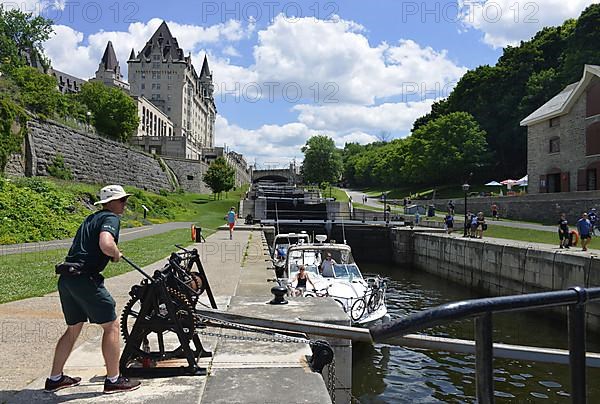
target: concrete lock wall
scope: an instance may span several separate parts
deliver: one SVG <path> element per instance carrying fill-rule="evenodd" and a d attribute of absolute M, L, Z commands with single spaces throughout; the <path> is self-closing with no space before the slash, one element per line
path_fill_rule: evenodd
<path fill-rule="evenodd" d="M 468 239 L 449 237 L 433 233 L 411 232 L 406 229 L 394 230 L 394 262 L 410 263 L 419 269 L 459 283 L 466 286 L 482 290 L 492 295 L 508 295 L 567 289 L 574 286 L 589 287 L 600 286 L 600 258 L 589 256 L 564 254 L 559 251 L 544 251 L 531 248 L 519 247 Z M 588 326 L 591 330 L 600 331 L 600 303 L 588 303 L 586 306 Z"/>
<path fill-rule="evenodd" d="M 203 177 L 208 168 L 208 164 L 198 160 L 194 160 L 166 157 L 162 157 L 163 160 L 174 173 L 177 177 L 180 187 L 187 192 L 202 193 L 210 193 L 211 191 L 203 181 Z"/>

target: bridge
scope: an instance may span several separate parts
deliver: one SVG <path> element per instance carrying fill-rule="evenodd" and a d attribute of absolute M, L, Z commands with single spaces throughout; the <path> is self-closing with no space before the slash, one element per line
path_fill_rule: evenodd
<path fill-rule="evenodd" d="M 258 170 L 253 170 L 252 175 L 252 183 L 256 183 L 260 181 L 270 181 L 284 183 L 291 185 L 299 184 L 301 181 L 301 177 L 294 165 L 290 164 L 289 168 L 268 169 Z"/>

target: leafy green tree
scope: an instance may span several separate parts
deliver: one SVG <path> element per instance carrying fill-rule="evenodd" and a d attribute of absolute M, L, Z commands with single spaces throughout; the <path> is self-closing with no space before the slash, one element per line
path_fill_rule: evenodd
<path fill-rule="evenodd" d="M 326 136 L 318 135 L 309 138 L 301 150 L 305 156 L 302 168 L 302 172 L 305 182 L 319 184 L 323 182 L 327 182 L 334 183 L 338 182 L 342 173 L 342 157 L 340 151 L 337 149 L 333 140 Z"/>
<path fill-rule="evenodd" d="M 42 43 L 48 39 L 53 31 L 52 26 L 52 21 L 41 16 L 35 16 L 31 13 L 24 13 L 17 9 L 6 11 L 2 5 L 0 5 L 0 67 L 4 72 L 9 71 L 16 67 L 25 65 L 26 60 L 24 55 L 28 55 L 32 58 L 37 58 L 45 68 L 49 67 L 49 62 L 45 57 L 43 52 Z"/>
<path fill-rule="evenodd" d="M 33 68 L 26 66 L 22 66 L 12 70 L 10 76 L 20 90 L 20 101 L 23 106 L 30 111 L 46 117 L 52 117 L 56 112 L 59 101 L 62 96 L 56 87 L 56 82 L 54 78 L 48 75 L 44 74 Z"/>
<path fill-rule="evenodd" d="M 5 167 L 8 161 L 10 154 L 20 151 L 21 146 L 26 130 L 27 115 L 23 109 L 13 101 L 7 97 L 0 95 L 0 173 L 4 172 Z"/>
<path fill-rule="evenodd" d="M 409 138 L 407 157 L 405 167 L 407 179 L 414 183 L 425 183 L 440 184 L 446 182 L 461 181 L 467 172 L 476 171 L 484 165 L 489 157 L 487 151 L 486 135 L 477 122 L 470 114 L 462 112 L 455 112 L 436 119 L 417 129 Z"/>
<path fill-rule="evenodd" d="M 234 186 L 235 182 L 235 169 L 229 165 L 223 157 L 219 157 L 211 163 L 203 178 L 204 183 L 212 190 L 213 194 L 220 197 L 221 193 L 231 190 Z"/>
<path fill-rule="evenodd" d="M 110 88 L 99 82 L 89 82 L 82 85 L 82 89 L 77 98 L 81 102 L 87 106 L 92 114 L 92 121 L 98 132 L 105 135 L 119 140 L 125 142 L 136 132 L 139 124 L 139 118 L 137 112 L 137 106 L 133 99 L 121 90 L 116 88 Z"/>

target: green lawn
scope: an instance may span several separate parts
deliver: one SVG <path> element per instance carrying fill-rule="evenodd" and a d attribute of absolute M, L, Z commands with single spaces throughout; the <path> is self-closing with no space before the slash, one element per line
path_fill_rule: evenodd
<path fill-rule="evenodd" d="M 4 255 L 0 257 L 0 303 L 4 303 L 31 297 L 42 296 L 56 290 L 57 278 L 54 273 L 54 265 L 63 260 L 66 254 L 66 249 L 53 250 L 19 254 Z M 180 244 L 184 246 L 191 244 L 189 229 L 180 229 L 156 235 L 120 243 L 119 246 L 124 255 L 141 267 L 155 262 L 167 256 L 172 252 L 177 250 L 174 244 Z M 106 278 L 122 274 L 133 269 L 125 261 L 115 264 L 109 263 L 103 274 Z M 214 232 L 203 230 L 203 234 L 207 236 Z"/>
<path fill-rule="evenodd" d="M 335 198 L 337 202 L 349 202 L 349 200 L 348 196 L 345 191 L 339 188 L 333 187 L 331 189 L 331 196 Z M 329 190 L 323 191 L 323 195 L 325 195 L 329 198 Z"/>
<path fill-rule="evenodd" d="M 488 230 L 484 232 L 484 236 L 530 242 L 549 244 L 558 246 L 558 236 L 557 232 L 544 231 L 524 229 L 506 227 L 502 226 L 494 226 L 493 223 L 488 221 Z M 600 249 L 600 238 L 594 236 L 587 248 Z M 455 229 L 462 231 L 462 224 Z"/>
<path fill-rule="evenodd" d="M 393 188 L 380 188 L 374 187 L 361 189 L 358 191 L 366 194 L 371 197 L 378 197 L 384 192 L 388 192 L 388 199 L 401 199 L 405 198 L 420 199 L 432 199 L 434 192 L 436 199 L 459 199 L 464 197 L 464 193 L 462 189 L 462 184 L 454 184 L 452 185 L 443 185 L 438 187 L 426 186 L 420 186 Z M 507 191 L 506 186 L 500 187 L 489 187 L 482 184 L 471 184 L 469 193 L 475 195 L 481 192 L 490 193 L 494 195 L 498 195 L 501 187 L 505 196 Z"/>

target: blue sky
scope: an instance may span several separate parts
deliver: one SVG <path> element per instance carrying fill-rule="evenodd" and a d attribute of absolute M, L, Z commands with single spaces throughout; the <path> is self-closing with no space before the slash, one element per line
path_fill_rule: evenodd
<path fill-rule="evenodd" d="M 503 47 L 528 39 L 543 26 L 560 24 L 567 18 L 577 17 L 593 0 L 537 0 L 477 0 L 403 1 L 395 0 L 355 1 L 217 1 L 213 2 L 175 1 L 42 1 L 0 1 L 6 6 L 37 12 L 55 20 L 55 35 L 44 46 L 56 69 L 84 78 L 93 77 L 108 39 L 112 41 L 125 74 L 126 61 L 133 46 L 138 52 L 163 19 L 186 52 L 191 52 L 197 71 L 207 53 L 217 89 L 216 101 L 219 114 L 216 125 L 216 142 L 244 154 L 249 162 L 256 162 L 261 166 L 284 165 L 294 158 L 302 160 L 300 148 L 311 135 L 320 134 L 331 136 L 341 148 L 348 141 L 367 143 L 373 141 L 384 131 L 395 137 L 408 136 L 413 120 L 429 111 L 433 100 L 446 97 L 456 82 L 468 70 L 483 64 L 495 64 Z"/>

